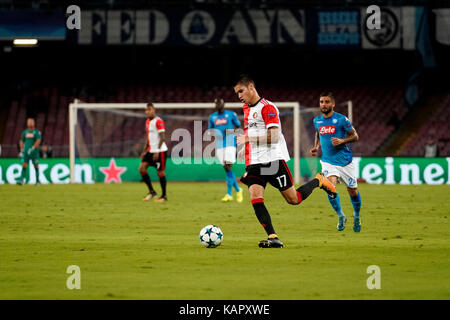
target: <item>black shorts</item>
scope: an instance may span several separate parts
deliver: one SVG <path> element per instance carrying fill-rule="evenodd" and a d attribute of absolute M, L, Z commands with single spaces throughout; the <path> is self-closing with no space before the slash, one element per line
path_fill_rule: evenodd
<path fill-rule="evenodd" d="M 291 173 L 285 161 L 283 160 L 278 160 L 269 163 L 261 164 L 256 164 L 246 167 L 246 173 L 241 177 L 240 181 L 245 184 L 249 187 L 254 184 L 262 185 L 265 189 L 267 183 L 269 183 L 274 187 L 282 191 L 288 189 L 293 185 L 293 181 Z"/>
<path fill-rule="evenodd" d="M 165 170 L 166 165 L 167 151 L 163 152 L 159 152 L 159 153 L 157 161 L 154 161 L 153 158 L 154 153 L 147 152 L 144 156 L 141 162 L 145 162 L 149 163 L 149 165 L 154 167 L 158 170 Z"/>

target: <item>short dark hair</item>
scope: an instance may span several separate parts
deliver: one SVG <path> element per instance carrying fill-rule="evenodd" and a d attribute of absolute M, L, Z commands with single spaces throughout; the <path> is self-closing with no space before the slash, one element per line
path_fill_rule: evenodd
<path fill-rule="evenodd" d="M 236 85 L 239 84 L 243 84 L 241 85 L 248 86 L 250 84 L 256 85 L 253 79 L 247 74 L 243 74 L 241 75 L 240 75 L 237 82 L 236 81 Z"/>
<path fill-rule="evenodd" d="M 320 95 L 320 97 L 330 97 L 333 102 L 335 102 L 335 99 L 332 92 L 322 92 Z"/>
<path fill-rule="evenodd" d="M 146 106 L 147 107 L 151 107 L 155 108 L 152 102 L 148 102 Z"/>

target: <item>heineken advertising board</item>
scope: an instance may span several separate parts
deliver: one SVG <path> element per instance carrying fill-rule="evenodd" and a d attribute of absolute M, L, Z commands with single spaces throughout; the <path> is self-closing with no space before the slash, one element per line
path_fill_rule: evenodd
<path fill-rule="evenodd" d="M 398 184 L 407 185 L 428 184 L 433 185 L 450 184 L 450 158 L 366 158 L 354 157 L 357 173 L 357 177 L 371 184 Z M 140 160 L 137 158 L 92 158 L 88 159 L 77 160 L 75 168 L 75 183 L 106 183 L 137 182 L 142 180 L 138 170 Z M 168 157 L 166 167 L 166 175 L 168 180 L 177 181 L 205 181 L 224 180 L 225 174 L 221 165 L 210 159 L 185 159 L 174 161 Z M 51 159 L 41 159 L 39 166 L 39 176 L 41 184 L 65 184 L 70 182 L 69 158 L 53 158 Z M 2 158 L 0 162 L 0 184 L 15 184 L 21 173 L 21 164 L 19 159 L 9 158 Z M 313 176 L 320 167 L 319 160 L 315 158 L 301 158 L 300 164 L 301 176 Z M 238 177 L 242 175 L 245 170 L 245 164 L 240 163 L 233 165 L 233 170 Z M 34 184 L 36 180 L 36 172 L 33 166 L 29 164 L 29 183 Z M 156 170 L 149 168 L 149 173 L 152 179 L 157 179 Z M 293 159 L 287 163 L 293 172 Z"/>

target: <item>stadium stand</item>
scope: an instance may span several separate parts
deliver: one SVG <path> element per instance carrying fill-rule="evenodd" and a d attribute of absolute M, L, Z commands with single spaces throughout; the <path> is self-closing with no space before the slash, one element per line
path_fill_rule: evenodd
<path fill-rule="evenodd" d="M 450 133 L 448 129 L 448 123 L 450 120 L 450 94 L 447 94 L 441 101 L 439 106 L 433 114 L 431 114 L 427 122 L 412 135 L 405 147 L 404 147 L 400 153 L 401 156 L 423 156 L 426 142 L 430 137 L 437 142 L 438 148 L 438 156 L 446 156 L 450 155 Z"/>
<path fill-rule="evenodd" d="M 394 114 L 400 122 L 409 111 L 403 101 L 403 91 L 401 86 L 376 87 L 372 86 L 357 85 L 329 88 L 325 90 L 335 92 L 337 104 L 352 99 L 354 107 L 353 122 L 361 138 L 360 143 L 354 145 L 354 153 L 358 156 L 369 156 L 374 154 L 377 149 L 396 129 L 394 125 L 388 122 Z M 43 140 L 52 146 L 54 157 L 68 157 L 68 104 L 76 98 L 55 87 L 37 89 L 20 97 L 12 102 L 9 109 L 3 141 L 3 157 L 15 157 L 17 153 L 17 144 L 24 126 L 26 117 L 30 112 L 30 99 L 38 96 L 45 100 L 48 105 L 48 112 L 35 112 L 38 127 L 42 132 Z M 212 102 L 215 97 L 222 97 L 229 102 L 237 102 L 237 98 L 231 88 L 224 86 L 217 86 L 207 89 L 196 86 L 123 86 L 118 85 L 110 87 L 109 92 L 100 92 L 92 89 L 80 90 L 79 99 L 86 102 L 145 102 L 149 100 L 156 102 Z M 259 90 L 261 95 L 272 101 L 298 101 L 302 107 L 317 107 L 318 98 L 323 89 L 315 87 L 283 86 L 261 86 Z M 121 136 L 123 141 L 130 141 L 142 138 L 142 131 L 137 129 L 134 120 L 130 119 L 118 127 L 107 116 L 97 125 L 103 133 L 96 132 L 96 136 L 101 136 L 103 144 L 113 141 Z M 127 155 L 133 144 L 118 150 L 104 149 L 101 155 L 108 156 L 112 150 L 116 154 Z M 186 122 L 174 120 L 167 123 L 168 132 L 180 126 L 186 126 Z M 169 114 L 192 114 L 198 110 L 171 110 Z M 423 147 L 418 149 L 409 148 L 408 155 L 421 155 Z M 307 129 L 302 135 L 314 136 L 313 127 L 305 124 Z M 292 145 L 292 132 L 285 132 L 288 145 Z M 308 146 L 302 146 L 301 155 L 307 155 Z M 206 110 L 203 115 L 206 120 L 210 110 Z M 433 127 L 437 120 L 432 120 L 428 127 Z M 448 98 L 443 104 L 442 109 L 449 103 Z M 292 130 L 288 125 L 285 130 Z M 188 129 L 193 131 L 193 126 Z M 343 114 L 347 109 L 343 108 Z"/>

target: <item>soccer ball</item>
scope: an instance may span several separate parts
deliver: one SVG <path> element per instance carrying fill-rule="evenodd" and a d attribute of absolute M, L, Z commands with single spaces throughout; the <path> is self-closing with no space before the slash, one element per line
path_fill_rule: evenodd
<path fill-rule="evenodd" d="M 221 229 L 217 226 L 215 225 L 208 225 L 201 229 L 199 237 L 202 245 L 208 248 L 214 248 L 218 246 L 222 243 L 223 239 L 223 233 Z"/>

